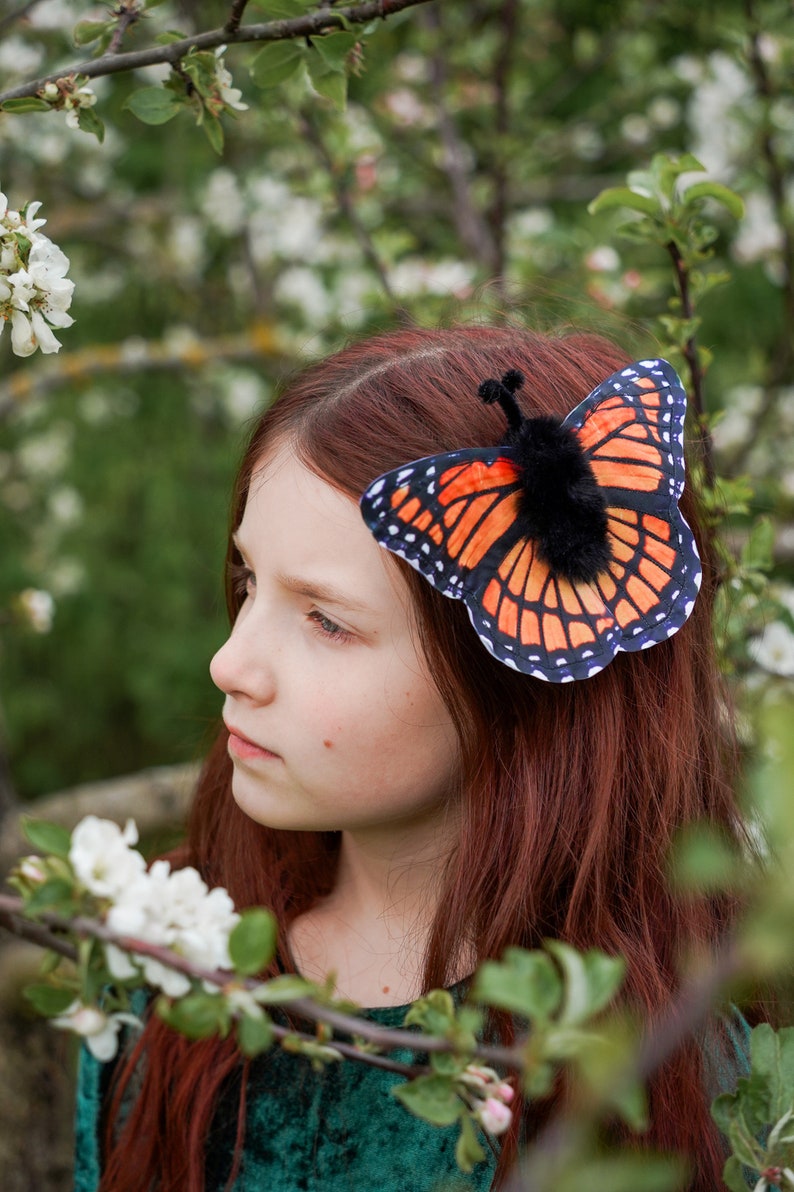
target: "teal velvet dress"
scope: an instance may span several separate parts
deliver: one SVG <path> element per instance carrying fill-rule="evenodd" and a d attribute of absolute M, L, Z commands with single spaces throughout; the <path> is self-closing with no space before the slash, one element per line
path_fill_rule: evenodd
<path fill-rule="evenodd" d="M 487 1159 L 469 1175 L 461 1174 L 454 1159 L 459 1127 L 434 1127 L 411 1115 L 389 1091 L 403 1079 L 393 1073 L 354 1062 L 333 1063 L 316 1072 L 309 1061 L 275 1047 L 252 1062 L 246 1094 L 246 1133 L 241 1167 L 233 1192 L 485 1192 L 491 1185 L 497 1159 L 486 1144 Z M 84 1047 L 81 1057 L 77 1099 L 75 1192 L 95 1192 L 99 1182 L 102 1105 L 112 1066 L 98 1063 Z M 229 1176 L 236 1133 L 239 1086 L 229 1085 L 216 1116 L 206 1146 L 206 1192 L 223 1192 Z M 408 1006 L 366 1010 L 365 1015 L 382 1026 L 400 1027 Z M 404 1063 L 416 1063 L 416 1054 L 407 1050 L 391 1052 L 391 1057 Z"/>
<path fill-rule="evenodd" d="M 497 1157 L 486 1143 L 487 1158 L 468 1175 L 461 1174 L 454 1159 L 458 1127 L 439 1128 L 427 1124 L 409 1113 L 389 1091 L 403 1079 L 393 1073 L 354 1062 L 333 1063 L 316 1072 L 309 1061 L 275 1047 L 251 1062 L 247 1091 L 246 1132 L 241 1166 L 233 1192 L 486 1192 L 491 1186 Z M 75 1192 L 95 1192 L 99 1181 L 102 1108 L 113 1065 L 98 1063 L 84 1047 L 81 1057 L 77 1099 Z M 748 1074 L 749 1027 L 741 1014 L 734 1009 L 704 1045 L 705 1073 L 710 1096 L 735 1088 L 737 1076 Z M 231 1169 L 240 1089 L 232 1083 L 223 1097 L 207 1141 L 205 1162 L 206 1192 L 224 1192 Z M 401 1026 L 407 1005 L 363 1011 L 371 1020 L 389 1028 Z M 403 1063 L 417 1063 L 416 1053 L 401 1050 L 390 1054 Z"/>

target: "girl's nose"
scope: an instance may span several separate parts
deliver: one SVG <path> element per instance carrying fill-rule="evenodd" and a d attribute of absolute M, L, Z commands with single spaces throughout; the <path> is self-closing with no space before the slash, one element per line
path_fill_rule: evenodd
<path fill-rule="evenodd" d="M 272 665 L 271 651 L 267 649 L 263 633 L 257 632 L 250 613 L 235 624 L 228 639 L 215 654 L 210 663 L 210 674 L 213 682 L 224 694 L 247 699 L 258 704 L 271 702 L 275 694 L 274 672 Z"/>

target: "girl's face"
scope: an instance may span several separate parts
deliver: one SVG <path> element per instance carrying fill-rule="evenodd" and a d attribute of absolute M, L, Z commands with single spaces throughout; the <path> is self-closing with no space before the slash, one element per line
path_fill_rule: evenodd
<path fill-rule="evenodd" d="M 286 449 L 267 456 L 254 474 L 236 542 L 244 563 L 239 579 L 246 596 L 230 637 L 211 662 L 211 678 L 225 694 L 224 719 L 230 731 L 229 752 L 234 765 L 232 792 L 237 803 L 254 821 L 279 829 L 359 831 L 429 826 L 442 815 L 445 798 L 457 783 L 458 747 L 453 723 L 414 640 L 406 584 L 386 552 L 379 548 L 362 520 L 357 504 L 301 465 Z"/>

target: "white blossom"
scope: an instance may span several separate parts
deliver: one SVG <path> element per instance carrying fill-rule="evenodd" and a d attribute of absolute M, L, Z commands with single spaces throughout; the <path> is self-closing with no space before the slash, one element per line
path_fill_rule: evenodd
<path fill-rule="evenodd" d="M 775 621 L 766 627 L 762 635 L 750 641 L 749 648 L 752 657 L 765 671 L 785 677 L 794 677 L 794 634 L 788 626 L 781 621 Z"/>
<path fill-rule="evenodd" d="M 86 1005 L 75 1000 L 63 1014 L 52 1019 L 52 1025 L 60 1029 L 70 1030 L 84 1037 L 89 1049 L 96 1059 L 105 1062 L 115 1057 L 118 1046 L 118 1035 L 122 1025 L 128 1024 L 139 1028 L 143 1025 L 135 1015 L 124 1013 L 106 1014 L 96 1006 Z"/>
<path fill-rule="evenodd" d="M 46 590 L 28 588 L 19 593 L 17 597 L 17 605 L 30 626 L 36 633 L 45 634 L 49 632 L 52 626 L 55 610 L 55 602 L 51 594 Z"/>
<path fill-rule="evenodd" d="M 227 47 L 223 45 L 216 49 L 215 54 L 216 58 L 215 79 L 221 99 L 226 106 L 235 110 L 242 111 L 248 110 L 248 105 L 241 101 L 242 94 L 241 90 L 232 86 L 233 80 L 231 74 L 225 67 L 223 55 Z"/>
<path fill-rule="evenodd" d="M 44 354 L 57 353 L 61 345 L 51 328 L 67 328 L 74 321 L 67 311 L 71 303 L 74 285 L 66 276 L 70 261 L 57 246 L 39 231 L 46 221 L 37 214 L 41 206 L 39 201 L 29 203 L 23 213 L 10 209 L 6 195 L 0 193 L 0 332 L 10 320 L 12 349 L 20 357 L 30 356 L 38 347 Z"/>
<path fill-rule="evenodd" d="M 99 897 L 114 899 L 124 896 L 145 871 L 145 862 L 141 854 L 131 848 L 138 840 L 137 828 L 132 820 L 128 820 L 123 831 L 113 822 L 89 814 L 73 830 L 69 858 L 78 879 L 89 891 Z"/>

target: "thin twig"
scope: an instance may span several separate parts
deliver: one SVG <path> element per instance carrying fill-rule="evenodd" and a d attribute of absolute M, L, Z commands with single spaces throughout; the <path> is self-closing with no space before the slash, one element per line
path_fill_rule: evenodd
<path fill-rule="evenodd" d="M 713 442 L 706 415 L 703 391 L 703 376 L 694 335 L 688 337 L 683 349 L 683 353 L 689 369 L 694 409 L 698 428 L 705 483 L 710 489 L 714 487 L 716 477 Z M 691 299 L 688 270 L 678 246 L 674 241 L 670 241 L 666 246 L 674 267 L 681 305 L 682 316 L 686 320 L 691 320 L 695 314 Z"/>
<path fill-rule="evenodd" d="M 505 237 L 509 198 L 509 183 L 510 173 L 505 148 L 510 125 L 509 92 L 510 73 L 517 40 L 518 0 L 504 0 L 501 13 L 502 37 L 494 66 L 494 81 L 496 93 L 495 116 L 495 154 L 492 172 L 494 187 L 494 192 L 489 221 L 494 244 L 494 270 L 497 286 L 504 299 L 505 251 Z"/>
<path fill-rule="evenodd" d="M 244 11 L 248 4 L 248 0 L 233 0 L 229 17 L 224 27 L 225 34 L 229 37 L 233 36 L 239 28 Z"/>
<path fill-rule="evenodd" d="M 0 104 L 10 99 L 37 95 L 47 83 L 75 75 L 95 78 L 164 63 L 174 65 L 192 49 L 205 50 L 227 43 L 241 44 L 278 41 L 301 38 L 344 27 L 347 22 L 358 24 L 389 16 L 432 0 L 364 0 L 364 2 L 336 9 L 322 9 L 294 19 L 273 21 L 242 26 L 231 34 L 223 27 L 143 50 L 117 54 L 108 54 L 67 67 L 0 93 Z"/>
<path fill-rule="evenodd" d="M 17 21 L 25 18 L 42 0 L 28 0 L 28 2 L 23 4 L 17 9 L 0 18 L 0 36 L 3 36 L 8 28 L 12 26 Z"/>
<path fill-rule="evenodd" d="M 128 0 L 127 4 L 122 2 L 114 12 L 117 19 L 117 23 L 110 42 L 107 48 L 107 54 L 118 54 L 124 37 L 131 26 L 135 24 L 140 18 L 140 12 L 136 0 Z"/>
<path fill-rule="evenodd" d="M 397 306 L 397 298 L 391 286 L 386 268 L 377 251 L 370 235 L 360 218 L 344 178 L 327 148 L 313 115 L 308 109 L 304 109 L 299 116 L 301 129 L 323 163 L 338 204 L 350 227 L 368 264 L 378 279 L 384 293 L 391 303 Z"/>
<path fill-rule="evenodd" d="M 443 165 L 449 181 L 452 193 L 451 213 L 461 240 L 466 249 L 478 263 L 493 274 L 496 267 L 496 248 L 489 227 L 477 208 L 472 195 L 466 160 L 469 152 L 448 109 L 446 95 L 447 74 L 445 57 L 446 47 L 440 7 L 427 10 L 424 21 L 434 35 L 435 45 L 429 60 L 431 84 L 437 111 L 439 133 L 443 149 Z"/>

